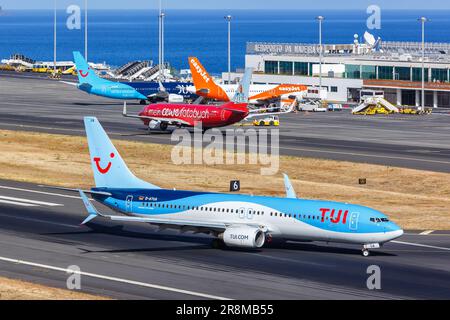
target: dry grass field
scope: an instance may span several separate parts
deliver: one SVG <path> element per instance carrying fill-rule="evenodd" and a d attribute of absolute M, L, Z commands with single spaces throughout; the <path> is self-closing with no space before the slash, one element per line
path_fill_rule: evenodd
<path fill-rule="evenodd" d="M 123 141 L 114 141 L 116 147 L 134 173 L 141 178 L 166 188 L 218 191 L 227 192 L 229 180 L 240 179 L 243 192 L 261 195 L 284 196 L 282 172 L 288 173 L 296 190 L 300 197 L 310 199 L 325 199 L 359 204 L 369 206 L 384 212 L 405 229 L 450 229 L 450 174 L 355 163 L 280 156 L 280 174 L 269 177 L 260 175 L 260 167 L 252 165 L 215 166 L 199 165 L 174 165 L 171 160 L 171 146 Z M 0 130 L 0 179 L 5 179 L 51 185 L 70 187 L 90 187 L 93 183 L 86 138 L 80 137 Z M 367 178 L 367 185 L 361 187 L 358 183 L 358 178 Z"/>
<path fill-rule="evenodd" d="M 75 291 L 54 288 L 17 280 L 13 280 L 0 277 L 0 300 L 105 300 L 108 299 Z"/>

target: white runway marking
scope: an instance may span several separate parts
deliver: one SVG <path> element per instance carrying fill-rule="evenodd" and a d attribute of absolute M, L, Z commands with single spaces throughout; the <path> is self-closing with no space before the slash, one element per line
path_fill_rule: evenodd
<path fill-rule="evenodd" d="M 394 243 L 406 245 L 421 247 L 427 248 L 436 249 L 447 251 L 450 251 L 450 248 L 440 247 L 428 245 L 423 244 L 413 243 L 398 241 L 392 241 L 392 243 Z"/>
<path fill-rule="evenodd" d="M 11 190 L 28 192 L 33 193 L 49 195 L 75 199 L 81 199 L 81 197 L 77 196 L 73 196 L 55 193 L 46 192 L 33 190 L 29 189 L 18 188 L 6 186 L 1 186 L 0 184 L 0 189 L 4 189 Z"/>
<path fill-rule="evenodd" d="M 97 274 L 80 271 L 76 273 L 88 277 L 106 280 L 116 282 L 128 284 L 160 290 L 174 292 L 208 299 L 221 300 L 231 300 L 231 299 L 213 295 L 206 294 L 198 292 L 186 290 L 165 286 L 141 282 L 108 276 Z M 67 273 L 73 273 L 72 270 L 53 266 L 30 262 L 22 260 L 13 259 L 5 257 L 0 257 L 0 261 L 40 268 L 62 272 Z"/>
<path fill-rule="evenodd" d="M 435 231 L 433 230 L 429 230 L 425 231 L 419 234 L 422 235 L 429 235 Z"/>
<path fill-rule="evenodd" d="M 8 197 L 4 196 L 0 196 L 0 200 L 4 199 L 5 200 L 15 201 L 23 203 L 27 203 L 32 204 L 41 205 L 54 207 L 55 206 L 63 206 L 62 204 L 58 204 L 49 202 L 38 201 L 20 198 Z"/>
<path fill-rule="evenodd" d="M 8 204 L 13 205 L 21 206 L 26 207 L 36 207 L 39 205 L 27 203 L 15 202 L 16 201 L 1 200 L 0 198 L 0 203 Z"/>

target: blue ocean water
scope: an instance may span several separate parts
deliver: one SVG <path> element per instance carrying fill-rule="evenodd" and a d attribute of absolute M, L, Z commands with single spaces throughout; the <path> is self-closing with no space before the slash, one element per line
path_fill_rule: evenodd
<path fill-rule="evenodd" d="M 247 41 L 284 42 L 294 42 L 311 43 L 318 41 L 318 25 L 314 18 L 320 14 L 326 17 L 323 27 L 324 43 L 352 43 L 355 32 L 362 35 L 366 29 L 366 21 L 368 17 L 365 11 L 270 11 L 228 10 L 167 10 L 165 31 L 166 59 L 177 69 L 188 68 L 187 56 L 197 55 L 211 73 L 219 73 L 227 69 L 227 26 L 224 16 L 228 14 L 233 15 L 232 30 L 232 68 L 244 66 L 245 45 Z M 89 61 L 104 62 L 117 67 L 131 60 L 158 60 L 158 24 L 156 11 L 111 11 L 89 11 Z M 0 16 L 0 58 L 7 58 L 13 53 L 21 53 L 37 60 L 53 61 L 53 11 L 9 11 Z M 450 11 L 382 11 L 382 29 L 372 32 L 386 40 L 413 41 L 421 41 L 421 25 L 416 19 L 424 14 L 432 20 L 427 25 L 427 40 L 435 42 L 450 42 Z M 58 60 L 72 60 L 71 51 L 76 50 L 84 51 L 84 30 L 68 30 L 66 26 L 67 14 L 63 11 L 59 11 L 57 28 L 58 32 Z"/>

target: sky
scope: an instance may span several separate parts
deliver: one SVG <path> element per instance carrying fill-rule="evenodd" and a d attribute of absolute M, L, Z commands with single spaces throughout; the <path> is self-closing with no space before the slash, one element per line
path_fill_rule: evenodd
<path fill-rule="evenodd" d="M 168 9 L 191 9 L 195 10 L 202 9 L 293 9 L 301 10 L 316 9 L 334 9 L 347 10 L 356 9 L 360 10 L 366 8 L 370 5 L 378 5 L 383 9 L 429 9 L 433 10 L 450 9 L 450 1 L 442 0 L 377 0 L 317 0 L 319 1 L 303 0 L 224 0 L 220 1 L 214 0 L 163 0 L 163 6 Z M 125 1 L 99 0 L 88 0 L 89 7 L 93 9 L 154 9 L 158 7 L 159 0 L 129 0 Z M 46 9 L 53 8 L 54 0 L 0 0 L 0 5 L 4 10 L 15 9 Z M 73 4 L 83 4 L 85 0 L 56 0 L 60 9 L 64 9 Z"/>

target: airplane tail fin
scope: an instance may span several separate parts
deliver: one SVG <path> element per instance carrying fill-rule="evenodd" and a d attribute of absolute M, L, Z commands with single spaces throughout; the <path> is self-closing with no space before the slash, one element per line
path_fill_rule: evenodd
<path fill-rule="evenodd" d="M 140 189 L 159 189 L 159 187 L 139 179 L 131 172 L 118 152 L 107 135 L 97 118 L 93 117 L 85 117 L 84 121 L 89 148 L 92 168 L 94 176 L 96 187 L 103 188 L 120 188 L 131 189 L 135 188 Z"/>
<path fill-rule="evenodd" d="M 223 91 L 214 81 L 213 79 L 206 70 L 200 62 L 197 57 L 189 57 L 189 63 L 194 85 L 197 91 L 201 95 L 206 95 L 209 93 L 213 93 L 215 94 Z M 226 93 L 225 96 L 226 98 Z"/>
<path fill-rule="evenodd" d="M 252 78 L 253 68 L 246 68 L 243 77 L 240 82 L 238 88 L 234 97 L 233 97 L 232 101 L 236 103 L 248 103 L 249 99 L 249 93 L 251 81 Z"/>
<path fill-rule="evenodd" d="M 91 84 L 91 85 L 100 80 L 102 80 L 97 75 L 94 70 L 92 70 L 89 66 L 87 62 L 80 52 L 74 50 L 73 54 L 77 72 L 79 83 L 79 85 L 86 84 Z"/>

